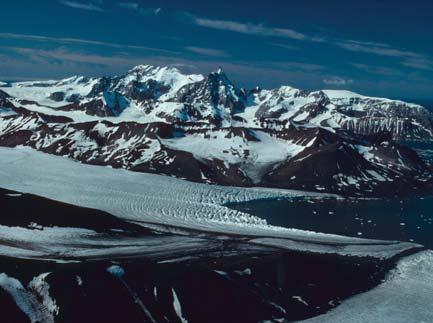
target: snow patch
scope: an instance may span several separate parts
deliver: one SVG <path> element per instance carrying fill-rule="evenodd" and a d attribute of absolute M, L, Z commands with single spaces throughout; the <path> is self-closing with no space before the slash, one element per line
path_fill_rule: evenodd
<path fill-rule="evenodd" d="M 180 302 L 176 293 L 174 289 L 172 289 L 173 301 L 173 306 L 178 317 L 181 321 L 183 323 L 188 323 L 188 322 L 184 317 L 182 313 L 182 310 Z"/>
<path fill-rule="evenodd" d="M 4 273 L 0 273 L 0 287 L 10 294 L 19 308 L 26 314 L 32 323 L 42 322 L 47 323 L 54 323 L 54 316 L 58 314 L 59 308 L 49 294 L 49 285 L 45 280 L 49 273 L 45 273 L 35 277 L 29 282 L 27 289 L 22 285 L 20 281 Z"/>

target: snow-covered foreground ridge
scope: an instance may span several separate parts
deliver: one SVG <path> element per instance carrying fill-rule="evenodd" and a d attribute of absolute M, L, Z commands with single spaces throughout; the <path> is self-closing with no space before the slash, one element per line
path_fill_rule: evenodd
<path fill-rule="evenodd" d="M 431 309 L 433 294 L 433 251 L 429 251 L 421 252 L 411 256 L 403 258 L 398 262 L 396 268 L 389 273 L 384 283 L 369 291 L 355 296 L 345 301 L 333 310 L 326 314 L 302 322 L 338 323 L 367 322 L 417 323 L 425 323 L 433 321 L 433 313 Z"/>
<path fill-rule="evenodd" d="M 390 257 L 418 246 L 410 243 L 367 240 L 270 226 L 262 219 L 227 208 L 223 204 L 229 202 L 253 200 L 253 199 L 304 196 L 308 193 L 301 192 L 266 189 L 253 189 L 229 187 L 193 183 L 165 176 L 137 173 L 103 167 L 84 165 L 70 160 L 41 153 L 28 148 L 18 148 L 14 149 L 0 148 L 0 186 L 4 188 L 38 195 L 72 204 L 106 211 L 121 218 L 139 223 L 147 222 L 228 235 L 248 236 L 251 243 L 295 250 L 353 255 L 368 255 L 374 257 Z M 39 247 L 35 250 L 20 251 L 21 257 L 42 256 L 44 252 L 49 253 L 77 256 L 81 251 L 64 247 L 69 243 L 76 247 L 78 241 L 93 241 L 93 234 L 87 230 L 71 230 L 48 228 L 41 230 L 33 230 L 21 228 L 0 227 L 3 239 L 16 241 L 21 240 Z M 12 250 L 6 246 L 0 250 L 4 254 L 18 253 L 16 249 Z M 137 244 L 137 248 L 146 248 L 146 244 Z M 321 196 L 309 193 L 310 198 Z M 119 242 L 112 247 L 120 246 Z"/>

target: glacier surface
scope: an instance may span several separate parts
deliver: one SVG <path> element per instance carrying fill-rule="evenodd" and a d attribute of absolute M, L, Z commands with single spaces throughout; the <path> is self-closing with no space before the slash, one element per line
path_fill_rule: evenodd
<path fill-rule="evenodd" d="M 414 244 L 401 242 L 368 240 L 272 226 L 267 224 L 265 220 L 225 207 L 225 203 L 267 198 L 287 198 L 307 195 L 318 198 L 326 195 L 296 191 L 259 188 L 240 188 L 193 183 L 172 177 L 142 173 L 136 173 L 120 169 L 82 164 L 66 158 L 49 155 L 24 147 L 18 148 L 0 148 L 0 187 L 17 191 L 34 194 L 71 204 L 102 210 L 129 221 L 158 229 L 161 225 L 168 226 L 171 233 L 184 234 L 186 229 L 206 233 L 215 233 L 237 237 L 249 237 L 248 243 L 277 248 L 315 252 L 337 253 L 348 255 L 382 257 L 391 257 L 403 251 L 420 246 Z M 33 252 L 40 256 L 45 254 L 66 252 L 68 240 L 72 246 L 78 241 L 92 240 L 93 233 L 83 229 L 47 228 L 36 231 L 24 228 L 0 227 L 4 239 L 11 239 L 45 247 Z M 131 249 L 135 252 L 140 249 L 149 248 L 149 243 L 143 240 Z M 18 250 L 3 245 L 2 254 L 18 254 Z M 69 256 L 86 253 L 98 252 L 97 248 L 91 252 L 79 250 L 75 253 L 68 249 Z M 116 248 L 113 241 L 101 240 L 100 244 Z M 125 247 L 127 250 L 128 240 L 123 242 L 117 241 L 117 248 Z M 201 240 L 188 242 L 197 245 Z M 30 251 L 21 251 L 24 257 Z"/>

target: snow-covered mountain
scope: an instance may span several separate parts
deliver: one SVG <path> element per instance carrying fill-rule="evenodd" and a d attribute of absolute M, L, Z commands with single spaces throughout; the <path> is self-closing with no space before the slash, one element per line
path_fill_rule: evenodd
<path fill-rule="evenodd" d="M 216 126 L 251 126 L 261 128 L 266 127 L 269 122 L 284 122 L 291 121 L 323 127 L 331 131 L 348 130 L 361 134 L 370 135 L 385 131 L 390 132 L 394 139 L 424 140 L 433 139 L 433 114 L 422 106 L 395 100 L 363 96 L 349 91 L 326 90 L 310 92 L 286 86 L 270 90 L 259 89 L 247 90 L 240 88 L 233 84 L 221 69 L 208 75 L 184 75 L 178 69 L 171 67 L 158 67 L 147 65 L 141 65 L 133 68 L 124 75 L 112 77 L 90 78 L 77 76 L 58 81 L 21 82 L 8 84 L 0 82 L 0 88 L 29 109 L 41 112 L 49 111 L 69 116 L 76 121 L 85 121 L 94 120 L 90 116 L 109 117 L 115 121 L 131 121 L 144 123 L 155 122 L 200 122 Z"/>
<path fill-rule="evenodd" d="M 0 86 L 0 146 L 26 145 L 48 153 L 67 156 L 88 163 L 177 176 L 199 182 L 244 186 L 264 186 L 329 192 L 351 195 L 384 195 L 404 193 L 429 188 L 432 176 L 430 168 L 411 150 L 397 143 L 393 139 L 433 139 L 433 115 L 421 106 L 393 100 L 366 97 L 351 92 L 326 90 L 313 92 L 304 91 L 285 86 L 271 90 L 245 90 L 234 85 L 221 69 L 208 75 L 184 75 L 174 67 L 136 66 L 122 76 L 96 78 L 74 77 L 58 81 L 19 82 Z"/>

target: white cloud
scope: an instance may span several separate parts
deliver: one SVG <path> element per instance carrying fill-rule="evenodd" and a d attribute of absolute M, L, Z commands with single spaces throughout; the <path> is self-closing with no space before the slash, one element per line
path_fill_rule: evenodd
<path fill-rule="evenodd" d="M 174 51 L 157 48 L 144 46 L 123 44 L 114 43 L 83 39 L 73 38 L 52 37 L 48 36 L 34 35 L 21 34 L 7 33 L 0 33 L 0 38 L 5 39 L 14 39 L 34 41 L 49 42 L 59 44 L 66 44 L 87 45 L 102 46 L 123 49 L 132 49 L 143 50 L 156 51 L 170 53 L 179 53 Z"/>
<path fill-rule="evenodd" d="M 11 49 L 20 54 L 25 55 L 34 61 L 44 61 L 51 62 L 51 60 L 59 60 L 62 62 L 72 61 L 73 62 L 87 63 L 107 65 L 111 65 L 115 64 L 119 65 L 130 65 L 132 61 L 130 57 L 124 56 L 105 56 L 101 55 L 78 52 L 69 51 L 64 49 L 48 50 L 44 50 L 31 48 L 25 48 L 15 47 Z"/>
<path fill-rule="evenodd" d="M 380 66 L 376 66 L 359 63 L 352 63 L 351 65 L 356 68 L 365 72 L 372 74 L 391 76 L 401 75 L 401 72 L 398 71 L 392 68 Z"/>
<path fill-rule="evenodd" d="M 269 64 L 270 67 L 278 69 L 290 71 L 289 70 L 295 71 L 314 72 L 316 72 L 325 69 L 325 67 L 321 65 L 315 64 L 306 63 L 298 62 L 289 61 L 285 62 L 273 62 Z"/>
<path fill-rule="evenodd" d="M 287 49 L 292 50 L 298 49 L 298 47 L 286 44 L 276 43 L 271 43 L 270 45 L 277 47 L 283 48 Z"/>
<path fill-rule="evenodd" d="M 192 46 L 188 46 L 184 48 L 191 52 L 201 55 L 216 57 L 227 57 L 229 56 L 225 51 L 217 49 L 209 48 L 198 47 Z"/>
<path fill-rule="evenodd" d="M 133 2 L 121 2 L 120 1 L 119 6 L 127 9 L 133 10 L 140 14 L 145 15 L 147 15 L 152 14 L 156 16 L 157 15 L 161 12 L 161 8 L 146 8 L 142 7 L 139 3 Z"/>
<path fill-rule="evenodd" d="M 412 51 L 395 48 L 388 44 L 365 42 L 356 41 L 350 40 L 345 41 L 340 41 L 336 43 L 336 45 L 346 50 L 356 52 L 360 52 L 372 54 L 379 56 L 392 57 L 400 59 L 400 64 L 404 66 L 409 67 L 416 69 L 429 71 L 433 71 L 433 60 L 425 55 L 417 53 Z"/>
<path fill-rule="evenodd" d="M 214 29 L 230 31 L 239 33 L 256 35 L 265 36 L 280 37 L 301 40 L 305 39 L 307 37 L 305 35 L 296 31 L 291 29 L 267 27 L 263 25 L 257 24 L 249 24 L 237 22 L 236 21 L 218 20 L 209 19 L 197 17 L 193 17 L 193 21 L 195 24 L 200 26 Z"/>
<path fill-rule="evenodd" d="M 79 2 L 71 0 L 61 0 L 59 1 L 62 5 L 76 9 L 80 9 L 84 10 L 93 11 L 103 12 L 104 10 L 103 8 L 93 3 L 87 2 Z"/>
<path fill-rule="evenodd" d="M 402 58 L 413 57 L 420 57 L 421 55 L 411 51 L 403 50 L 391 47 L 390 45 L 378 43 L 365 42 L 349 40 L 341 41 L 336 42 L 336 45 L 348 51 L 361 52 L 373 54 L 381 56 L 396 57 Z"/>
<path fill-rule="evenodd" d="M 422 70 L 431 71 L 433 71 L 433 61 L 426 58 L 421 58 L 416 58 L 408 59 L 402 62 L 401 64 L 404 66 Z"/>
<path fill-rule="evenodd" d="M 139 8 L 139 4 L 134 2 L 121 2 L 120 1 L 119 6 L 129 9 L 137 9 Z"/>
<path fill-rule="evenodd" d="M 187 15 L 193 23 L 199 26 L 220 30 L 228 31 L 245 34 L 284 38 L 307 41 L 314 43 L 321 43 L 335 46 L 347 51 L 364 53 L 379 56 L 390 57 L 400 59 L 400 64 L 404 66 L 422 70 L 433 71 L 433 59 L 425 55 L 408 50 L 394 47 L 388 44 L 376 42 L 370 42 L 323 37 L 319 37 L 312 35 L 308 35 L 291 29 L 283 28 L 268 27 L 261 24 L 245 23 L 228 20 L 221 20 L 198 17 L 188 14 Z M 278 43 L 272 43 L 272 45 L 289 49 L 294 49 L 291 45 L 287 45 Z"/>
<path fill-rule="evenodd" d="M 333 76 L 333 77 L 323 79 L 323 83 L 327 85 L 339 86 L 343 86 L 351 84 L 354 82 L 352 79 L 345 79 L 341 77 L 337 76 Z"/>

